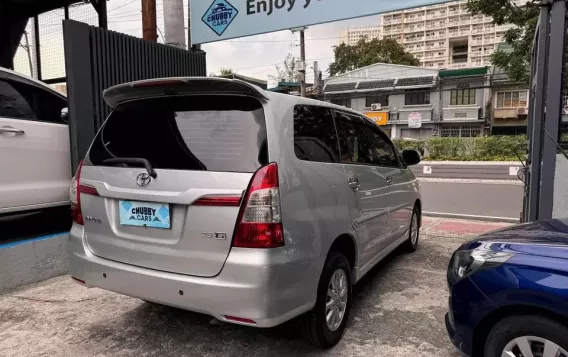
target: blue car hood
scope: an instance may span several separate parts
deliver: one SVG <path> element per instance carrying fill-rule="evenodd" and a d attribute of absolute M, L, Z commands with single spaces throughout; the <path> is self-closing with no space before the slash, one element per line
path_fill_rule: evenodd
<path fill-rule="evenodd" d="M 554 220 L 540 221 L 517 225 L 484 234 L 470 242 L 465 244 L 461 249 L 472 249 L 483 245 L 495 251 L 506 251 L 518 254 L 526 254 L 568 259 L 568 219 L 552 219 Z"/>

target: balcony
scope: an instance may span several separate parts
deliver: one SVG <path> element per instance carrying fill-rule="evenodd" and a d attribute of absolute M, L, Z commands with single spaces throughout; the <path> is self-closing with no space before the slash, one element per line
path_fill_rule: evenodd
<path fill-rule="evenodd" d="M 471 43 L 472 46 L 481 45 L 483 44 L 483 41 L 481 40 L 473 40 Z"/>
<path fill-rule="evenodd" d="M 458 21 L 450 21 L 446 24 L 450 27 L 454 26 L 458 27 L 456 26 L 460 25 L 460 22 Z"/>
<path fill-rule="evenodd" d="M 449 11 L 448 12 L 448 16 L 453 16 L 458 15 L 460 14 L 459 10 L 451 10 Z"/>
<path fill-rule="evenodd" d="M 472 57 L 481 57 L 482 55 L 482 51 L 472 51 L 471 54 Z"/>
<path fill-rule="evenodd" d="M 447 37 L 444 35 L 437 35 L 433 36 L 426 36 L 425 40 L 427 41 L 440 39 L 444 39 Z"/>
<path fill-rule="evenodd" d="M 400 24 L 402 23 L 402 19 L 400 18 L 396 19 L 391 20 L 391 24 Z"/>
<path fill-rule="evenodd" d="M 471 34 L 471 30 L 461 30 L 460 29 L 459 34 L 463 36 L 464 35 L 469 35 Z"/>
<path fill-rule="evenodd" d="M 422 42 L 424 41 L 424 37 L 415 37 L 413 38 L 406 38 L 404 39 L 404 43 Z"/>
<path fill-rule="evenodd" d="M 465 62 L 463 63 L 454 63 L 450 64 L 449 68 L 454 69 L 458 69 L 465 68 L 467 67 L 467 63 Z"/>
<path fill-rule="evenodd" d="M 486 44 L 493 44 L 495 43 L 495 39 L 494 38 L 490 38 L 488 39 L 484 39 L 483 43 Z"/>
<path fill-rule="evenodd" d="M 406 23 L 410 23 L 423 21 L 425 20 L 425 16 L 419 16 L 421 17 L 414 16 L 416 17 L 411 17 L 405 18 L 404 22 Z"/>
<path fill-rule="evenodd" d="M 480 120 L 480 107 L 476 105 L 469 106 L 452 106 L 448 108 L 442 108 L 442 113 L 443 121 L 454 121 L 469 122 L 476 121 Z"/>
<path fill-rule="evenodd" d="M 394 28 L 391 30 L 391 34 L 398 34 L 402 32 L 402 29 L 398 28 Z"/>
<path fill-rule="evenodd" d="M 485 27 L 484 29 L 484 33 L 493 33 L 495 32 L 495 28 L 493 27 Z"/>
<path fill-rule="evenodd" d="M 485 31 L 481 28 L 476 28 L 472 29 L 472 34 L 481 34 Z"/>

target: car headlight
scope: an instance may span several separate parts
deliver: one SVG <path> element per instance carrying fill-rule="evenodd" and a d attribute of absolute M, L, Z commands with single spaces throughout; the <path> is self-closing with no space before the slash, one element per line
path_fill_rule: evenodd
<path fill-rule="evenodd" d="M 455 252 L 450 262 L 450 265 L 448 269 L 448 282 L 452 285 L 476 271 L 480 269 L 498 266 L 504 263 L 514 255 L 513 253 L 493 251 L 483 247 L 482 247 L 471 250 L 460 250 Z"/>

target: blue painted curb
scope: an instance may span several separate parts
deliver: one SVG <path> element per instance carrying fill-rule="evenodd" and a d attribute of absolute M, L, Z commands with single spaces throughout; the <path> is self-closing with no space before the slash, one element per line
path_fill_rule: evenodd
<path fill-rule="evenodd" d="M 68 234 L 70 232 L 60 232 L 62 233 L 58 233 L 39 237 L 20 241 L 13 242 L 5 244 L 0 244 L 0 249 L 9 248 L 23 244 L 33 243 L 34 242 L 41 241 L 58 237 Z"/>

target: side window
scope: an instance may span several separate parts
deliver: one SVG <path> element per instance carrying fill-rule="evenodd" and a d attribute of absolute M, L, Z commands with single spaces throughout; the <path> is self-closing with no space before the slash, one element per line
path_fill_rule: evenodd
<path fill-rule="evenodd" d="M 374 163 L 379 166 L 388 167 L 399 167 L 399 163 L 397 159 L 398 154 L 394 146 L 390 140 L 380 129 L 376 128 L 372 128 L 373 132 L 375 148 L 374 151 Z"/>
<path fill-rule="evenodd" d="M 19 119 L 30 120 L 54 123 L 63 124 L 61 117 L 61 110 L 67 106 L 66 101 L 58 96 L 40 88 L 34 86 L 16 82 L 0 80 L 0 116 Z"/>
<path fill-rule="evenodd" d="M 294 107 L 294 148 L 296 156 L 301 160 L 317 162 L 332 163 L 339 163 L 339 148 L 337 134 L 330 109 L 316 106 L 311 106 L 299 105 Z"/>
<path fill-rule="evenodd" d="M 351 163 L 358 164 L 373 164 L 374 158 L 373 151 L 374 147 L 371 128 L 367 126 L 364 119 L 358 116 L 352 114 L 337 111 L 335 114 L 338 125 L 341 129 L 340 134 L 340 149 L 342 156 L 341 162 L 347 164 Z"/>
<path fill-rule="evenodd" d="M 32 109 L 23 95 L 12 85 L 8 82 L 0 80 L 0 117 L 19 119 L 36 120 L 36 118 Z"/>

